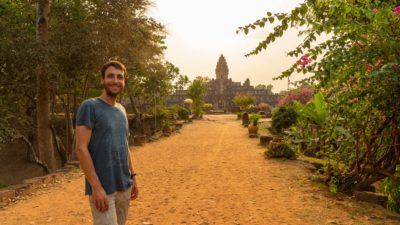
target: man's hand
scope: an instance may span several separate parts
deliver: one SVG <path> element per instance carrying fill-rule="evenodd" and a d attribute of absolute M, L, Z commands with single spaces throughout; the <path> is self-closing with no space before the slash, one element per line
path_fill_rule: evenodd
<path fill-rule="evenodd" d="M 138 190 L 136 180 L 134 180 L 134 182 L 132 186 L 131 193 L 131 200 L 133 200 L 137 199 L 139 193 Z"/>
<path fill-rule="evenodd" d="M 99 188 L 92 188 L 92 198 L 94 202 L 96 209 L 100 211 L 100 212 L 104 212 L 108 210 L 109 207 L 108 202 L 107 196 L 105 190 L 101 187 L 97 187 Z"/>

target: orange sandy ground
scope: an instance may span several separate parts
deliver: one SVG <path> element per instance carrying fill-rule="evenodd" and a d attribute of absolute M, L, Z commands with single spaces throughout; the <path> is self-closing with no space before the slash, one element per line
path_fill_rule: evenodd
<path fill-rule="evenodd" d="M 185 125 L 181 132 L 154 143 L 147 144 L 143 147 L 133 148 L 132 152 L 140 193 L 138 200 L 131 202 L 127 224 L 150 224 L 159 225 L 188 224 L 232 224 L 262 224 L 285 224 L 400 224 L 399 216 L 386 210 L 378 205 L 356 201 L 348 197 L 330 195 L 326 187 L 310 180 L 309 165 L 300 161 L 282 160 L 267 160 L 263 158 L 264 148 L 258 145 L 258 139 L 248 139 L 247 129 L 242 128 L 233 115 L 208 116 L 204 120 Z M 60 225 L 68 225 L 91 224 L 91 215 L 87 199 L 83 194 L 84 177 L 79 170 L 68 174 L 66 179 L 60 183 L 47 188 L 0 210 L 0 224 L 5 225 L 37 224 Z"/>

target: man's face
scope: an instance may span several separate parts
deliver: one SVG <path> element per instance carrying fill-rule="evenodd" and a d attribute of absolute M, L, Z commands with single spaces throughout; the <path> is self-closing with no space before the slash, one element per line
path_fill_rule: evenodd
<path fill-rule="evenodd" d="M 116 97 L 117 95 L 123 91 L 125 84 L 125 78 L 122 70 L 116 68 L 112 66 L 111 66 L 106 69 L 104 78 L 101 79 L 101 82 L 105 88 L 106 94 L 112 97 Z"/>

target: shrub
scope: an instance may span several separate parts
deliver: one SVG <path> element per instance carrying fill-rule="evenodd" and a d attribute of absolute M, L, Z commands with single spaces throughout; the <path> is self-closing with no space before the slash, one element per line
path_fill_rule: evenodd
<path fill-rule="evenodd" d="M 249 119 L 253 126 L 257 126 L 258 124 L 258 122 L 261 117 L 262 116 L 258 113 L 251 113 L 249 117 Z"/>
<path fill-rule="evenodd" d="M 281 107 L 280 107 L 275 111 L 273 112 L 272 117 L 272 127 L 279 132 L 283 131 L 281 130 L 287 128 L 288 128 L 297 122 L 297 114 L 295 110 L 289 107 L 283 106 Z"/>
<path fill-rule="evenodd" d="M 302 87 L 302 88 L 295 90 L 290 91 L 285 97 L 280 100 L 277 106 L 279 107 L 284 105 L 289 104 L 294 101 L 298 101 L 302 103 L 302 104 L 306 104 L 308 101 L 312 99 L 314 92 L 314 90 L 309 87 Z"/>
<path fill-rule="evenodd" d="M 163 119 L 172 119 L 173 115 L 173 113 L 169 108 L 163 107 L 158 107 L 160 108 L 156 108 L 155 116 L 158 118 Z M 150 109 L 152 110 L 149 110 L 149 114 L 153 115 L 154 117 L 154 110 Z"/>
<path fill-rule="evenodd" d="M 171 122 L 169 120 L 165 119 L 163 120 L 162 120 L 161 124 L 163 129 L 168 128 L 169 129 L 171 125 Z"/>
<path fill-rule="evenodd" d="M 213 110 L 213 105 L 208 103 L 207 103 L 203 105 L 203 109 L 207 114 L 212 108 Z"/>
<path fill-rule="evenodd" d="M 189 118 L 189 110 L 183 107 L 179 108 L 177 112 L 178 114 L 179 119 L 184 120 L 188 120 Z"/>
<path fill-rule="evenodd" d="M 255 103 L 256 99 L 256 97 L 249 95 L 240 94 L 240 95 L 235 96 L 233 100 L 234 104 L 240 107 L 241 110 L 248 110 L 249 106 Z"/>
<path fill-rule="evenodd" d="M 394 178 L 385 178 L 384 182 L 382 184 L 382 192 L 388 196 L 388 201 L 386 207 L 390 210 L 398 212 L 400 212 L 400 167 L 399 164 L 396 168 L 396 170 Z"/>
<path fill-rule="evenodd" d="M 264 154 L 266 158 L 282 158 L 295 159 L 296 157 L 295 153 L 287 144 L 283 144 L 283 143 L 281 144 L 273 145 L 273 147 L 271 148 L 266 150 Z"/>
<path fill-rule="evenodd" d="M 264 111 L 270 111 L 271 110 L 269 104 L 265 103 L 266 102 L 262 102 L 258 104 L 258 109 Z"/>

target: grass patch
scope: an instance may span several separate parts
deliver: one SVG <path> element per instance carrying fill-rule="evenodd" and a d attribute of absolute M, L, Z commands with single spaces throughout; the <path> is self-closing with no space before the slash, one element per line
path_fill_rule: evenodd
<path fill-rule="evenodd" d="M 326 162 L 326 160 L 324 159 L 311 157 L 300 154 L 298 158 L 299 159 L 304 161 L 313 162 L 311 163 L 316 163 L 324 165 Z"/>
<path fill-rule="evenodd" d="M 0 183 L 0 189 L 5 188 L 11 185 L 8 184 Z"/>

